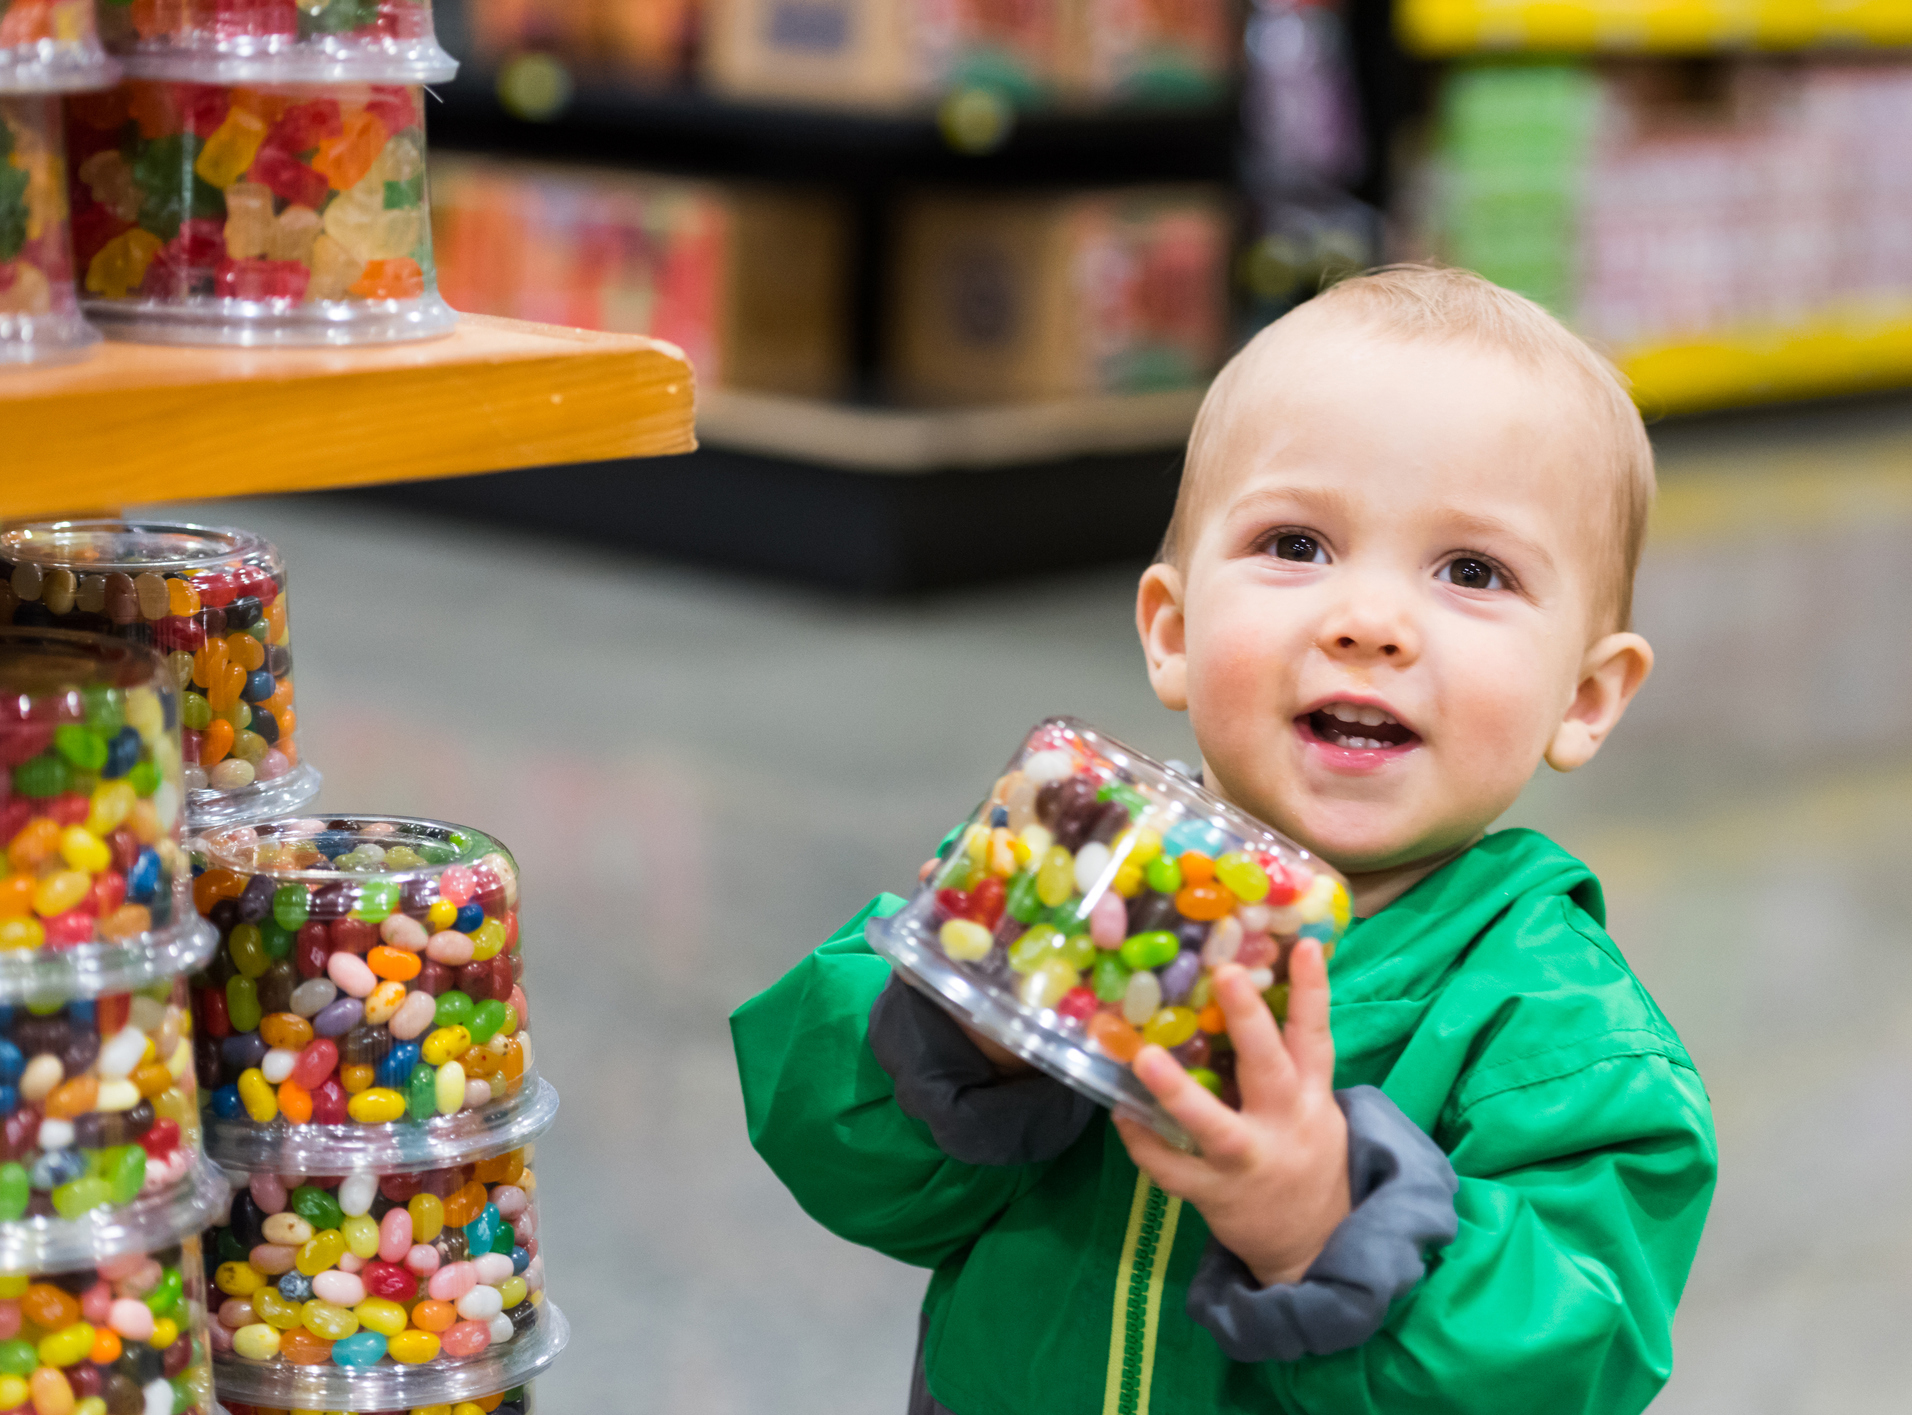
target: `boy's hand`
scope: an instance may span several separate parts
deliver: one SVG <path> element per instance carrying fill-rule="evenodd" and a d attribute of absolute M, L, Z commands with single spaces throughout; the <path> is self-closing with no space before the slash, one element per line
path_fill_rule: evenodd
<path fill-rule="evenodd" d="M 1118 1116 L 1115 1123 L 1134 1162 L 1167 1192 L 1194 1204 L 1219 1242 L 1241 1259 L 1263 1286 L 1299 1281 L 1350 1209 L 1346 1123 L 1332 1090 L 1334 1051 L 1328 1020 L 1329 988 L 1319 943 L 1305 939 L 1291 954 L 1288 1023 L 1284 1033 L 1243 969 L 1229 964 L 1214 971 L 1214 988 L 1235 1050 L 1243 1109 L 1234 1112 L 1186 1073 L 1161 1047 L 1145 1047 L 1132 1064 L 1136 1074 L 1201 1148 L 1197 1156 L 1178 1151 L 1142 1124 Z"/>

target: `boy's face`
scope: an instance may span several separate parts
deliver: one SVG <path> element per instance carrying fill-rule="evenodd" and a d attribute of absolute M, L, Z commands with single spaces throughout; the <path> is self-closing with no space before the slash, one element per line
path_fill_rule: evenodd
<path fill-rule="evenodd" d="M 1207 465 L 1199 512 L 1184 541 L 1182 573 L 1157 565 L 1143 583 L 1139 610 L 1156 688 L 1168 705 L 1188 709 L 1211 782 L 1228 798 L 1353 874 L 1387 870 L 1466 845 L 1511 804 L 1544 755 L 1567 769 L 1589 758 L 1650 665 L 1650 650 L 1632 634 L 1599 638 L 1607 578 L 1616 573 L 1604 476 L 1589 455 L 1597 431 L 1575 396 L 1495 351 L 1406 340 L 1355 328 L 1307 332 L 1305 349 L 1278 360 L 1283 373 L 1245 390 Z M 1613 705 L 1613 684 L 1588 683 L 1596 659 L 1624 639 L 1644 654 Z"/>

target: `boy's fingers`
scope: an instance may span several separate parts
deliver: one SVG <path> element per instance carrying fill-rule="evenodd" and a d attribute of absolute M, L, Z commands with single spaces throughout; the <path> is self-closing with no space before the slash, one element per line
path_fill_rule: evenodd
<path fill-rule="evenodd" d="M 1321 944 L 1307 938 L 1297 945 L 1289 960 L 1290 994 L 1284 1040 L 1299 1077 L 1307 1085 L 1331 1084 L 1334 1068 L 1334 1048 L 1329 1018 L 1330 989 Z"/>
<path fill-rule="evenodd" d="M 1226 1165 L 1243 1156 L 1249 1139 L 1239 1116 L 1207 1089 L 1189 1077 L 1176 1060 L 1160 1047 L 1148 1046 L 1139 1053 L 1132 1064 L 1135 1073 L 1166 1110 L 1189 1134 L 1209 1162 Z"/>
<path fill-rule="evenodd" d="M 1227 1025 L 1227 1033 L 1237 1057 L 1236 1079 L 1241 1091 L 1244 1111 L 1255 1112 L 1285 1096 L 1294 1086 L 1294 1068 L 1270 1009 L 1243 969 L 1230 963 L 1214 971 L 1213 990 Z"/>
<path fill-rule="evenodd" d="M 1212 1172 L 1205 1168 L 1201 1159 L 1173 1147 L 1145 1124 L 1117 1114 L 1113 1121 L 1132 1161 L 1160 1187 L 1179 1198 L 1192 1199 L 1202 1195 Z"/>

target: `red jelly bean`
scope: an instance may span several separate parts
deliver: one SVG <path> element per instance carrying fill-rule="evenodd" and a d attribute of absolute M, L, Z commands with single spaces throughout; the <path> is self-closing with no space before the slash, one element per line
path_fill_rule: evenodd
<path fill-rule="evenodd" d="M 137 860 L 141 849 L 141 843 L 131 830 L 122 825 L 105 838 L 112 857 L 112 867 L 122 873 L 130 871 Z"/>
<path fill-rule="evenodd" d="M 203 607 L 223 609 L 236 597 L 236 589 L 230 576 L 220 572 L 209 572 L 194 578 L 191 582 L 200 597 Z"/>
<path fill-rule="evenodd" d="M 200 990 L 197 1012 L 201 1027 L 208 1036 L 218 1039 L 229 1037 L 232 1033 L 224 988 L 205 988 Z"/>
<path fill-rule="evenodd" d="M 456 1323 L 441 1335 L 441 1346 L 445 1356 L 462 1357 L 475 1355 L 485 1350 L 490 1341 L 487 1324 L 473 1320 L 465 1320 Z"/>
<path fill-rule="evenodd" d="M 493 959 L 490 964 L 493 975 L 491 991 L 491 998 L 507 1002 L 516 983 L 512 962 L 507 956 L 501 954 Z"/>
<path fill-rule="evenodd" d="M 333 1076 L 311 1091 L 313 1107 L 312 1123 L 322 1125 L 334 1125 L 346 1123 L 347 1118 L 347 1096 L 341 1084 Z"/>
<path fill-rule="evenodd" d="M 333 950 L 349 952 L 362 957 L 368 955 L 371 949 L 379 943 L 379 936 L 374 926 L 362 920 L 343 918 L 337 920 L 330 925 L 330 933 Z"/>
<path fill-rule="evenodd" d="M 181 1134 L 178 1123 L 170 1118 L 156 1121 L 137 1141 L 150 1157 L 161 1158 L 176 1150 L 180 1142 Z"/>
<path fill-rule="evenodd" d="M 504 952 L 509 953 L 515 951 L 518 945 L 519 935 L 518 915 L 516 910 L 510 910 L 505 917 L 505 939 Z"/>
<path fill-rule="evenodd" d="M 1083 1022 L 1097 1011 L 1098 1001 L 1095 995 L 1089 988 L 1077 987 L 1066 993 L 1056 1006 L 1057 1015 Z"/>
<path fill-rule="evenodd" d="M 120 906 L 124 902 L 126 887 L 124 875 L 116 870 L 109 868 L 96 876 L 83 906 L 86 911 L 95 917 L 104 916 Z"/>
<path fill-rule="evenodd" d="M 182 729 L 182 760 L 188 764 L 197 764 L 201 759 L 201 755 L 204 733 L 194 729 Z"/>
<path fill-rule="evenodd" d="M 172 616 L 160 621 L 155 626 L 155 641 L 158 647 L 165 651 L 181 651 L 196 652 L 204 646 L 206 635 L 205 627 L 195 618 Z"/>
<path fill-rule="evenodd" d="M 62 827 L 80 825 L 90 812 L 90 802 L 88 796 L 77 793 L 66 793 L 55 797 L 43 804 L 41 813 L 47 815 Z"/>
<path fill-rule="evenodd" d="M 314 1091 L 335 1069 L 338 1062 L 338 1050 L 335 1042 L 328 1038 L 316 1038 L 301 1049 L 293 1064 L 291 1079 L 307 1091 Z"/>
<path fill-rule="evenodd" d="M 0 808 L 0 844 L 11 840 L 27 823 L 35 813 L 36 802 L 29 798 L 15 797 Z"/>
<path fill-rule="evenodd" d="M 324 976 L 326 969 L 326 961 L 331 951 L 328 927 L 322 922 L 310 921 L 300 927 L 296 937 L 294 952 L 295 966 L 302 977 L 308 979 Z"/>
<path fill-rule="evenodd" d="M 427 960 L 411 985 L 414 990 L 423 991 L 433 996 L 439 996 L 453 987 L 453 971 L 445 965 Z"/>
<path fill-rule="evenodd" d="M 455 986 L 477 1002 L 489 1000 L 494 996 L 492 991 L 494 975 L 491 961 L 466 963 L 457 970 Z"/>
<path fill-rule="evenodd" d="M 401 1302 L 410 1302 L 418 1293 L 418 1279 L 403 1266 L 378 1260 L 368 1262 L 359 1275 L 369 1293 L 378 1297 Z"/>
<path fill-rule="evenodd" d="M 42 1117 L 38 1111 L 29 1106 L 18 1110 L 0 1125 L 0 1159 L 9 1161 L 21 1159 L 37 1148 L 37 1136 Z"/>
<path fill-rule="evenodd" d="M 992 876 L 985 879 L 971 891 L 972 903 L 975 913 L 971 916 L 985 926 L 993 929 L 1002 915 L 1006 900 L 1006 888 L 1002 880 Z"/>
<path fill-rule="evenodd" d="M 394 1204 L 405 1204 L 421 1190 L 423 1176 L 417 1173 L 400 1173 L 382 1176 L 379 1184 L 381 1195 Z"/>
<path fill-rule="evenodd" d="M 43 921 L 46 947 L 55 949 L 66 948 L 90 941 L 93 936 L 96 918 L 82 907 L 77 907 L 64 913 Z"/>

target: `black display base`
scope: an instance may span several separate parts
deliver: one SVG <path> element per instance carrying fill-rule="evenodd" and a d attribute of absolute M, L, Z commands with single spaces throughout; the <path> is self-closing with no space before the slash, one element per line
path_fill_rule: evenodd
<path fill-rule="evenodd" d="M 544 531 L 621 548 L 864 594 L 890 595 L 1034 575 L 1151 556 L 1167 525 L 1179 483 L 1180 451 L 1106 455 L 1011 467 L 898 474 L 855 471 L 707 447 L 690 455 L 544 468 L 392 485 L 339 493 L 457 517 Z"/>

